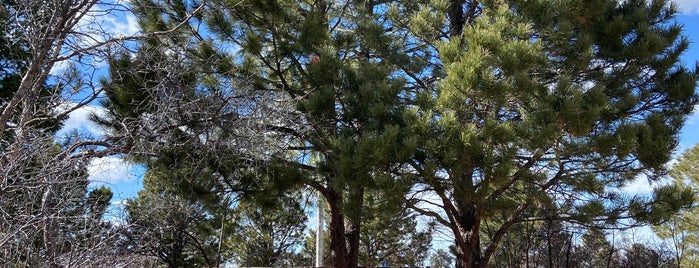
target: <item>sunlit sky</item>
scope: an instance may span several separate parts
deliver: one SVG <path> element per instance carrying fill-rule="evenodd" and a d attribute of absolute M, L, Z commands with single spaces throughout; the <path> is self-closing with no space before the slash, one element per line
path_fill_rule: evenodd
<path fill-rule="evenodd" d="M 120 203 L 124 199 L 135 197 L 138 190 L 142 188 L 141 176 L 143 169 L 127 163 L 116 156 L 94 160 L 89 168 L 90 178 L 97 185 L 105 184 L 111 187 L 115 193 L 114 203 Z M 683 56 L 682 60 L 685 65 L 692 68 L 699 59 L 699 0 L 682 0 L 675 2 L 679 5 L 681 13 L 677 17 L 677 21 L 684 26 L 685 34 L 691 42 L 690 48 Z M 699 142 L 699 106 L 697 106 L 694 113 L 689 117 L 680 135 L 680 145 L 675 155 Z M 99 109 L 95 107 L 90 107 L 71 113 L 71 117 L 65 124 L 65 129 L 75 129 L 92 132 L 94 134 L 101 134 L 95 125 L 87 120 L 87 115 Z M 124 36 L 132 34 L 138 30 L 135 18 L 131 16 L 124 16 L 123 14 L 114 16 L 107 21 L 109 28 Z M 647 192 L 651 187 L 646 180 L 639 180 L 626 188 L 630 192 Z"/>
<path fill-rule="evenodd" d="M 685 33 L 691 42 L 689 49 L 683 56 L 683 60 L 684 64 L 690 67 L 693 67 L 699 59 L 699 0 L 684 0 L 683 13 L 676 18 L 678 22 L 684 25 Z M 681 136 L 680 150 L 687 149 L 695 144 L 699 143 L 699 107 L 695 107 L 695 112 L 687 121 L 685 126 L 682 131 Z"/>

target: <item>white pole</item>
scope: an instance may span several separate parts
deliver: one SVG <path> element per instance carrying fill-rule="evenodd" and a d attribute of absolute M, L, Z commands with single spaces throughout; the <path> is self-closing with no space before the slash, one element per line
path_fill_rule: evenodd
<path fill-rule="evenodd" d="M 322 195 L 318 192 L 317 201 L 317 219 L 316 242 L 316 254 L 315 267 L 323 267 L 323 237 L 324 239 L 323 232 L 324 221 L 323 216 L 323 208 Z"/>

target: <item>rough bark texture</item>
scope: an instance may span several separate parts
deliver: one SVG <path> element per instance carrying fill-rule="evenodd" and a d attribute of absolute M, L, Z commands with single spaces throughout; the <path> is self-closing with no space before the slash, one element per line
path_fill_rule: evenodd
<path fill-rule="evenodd" d="M 343 200 L 342 191 L 330 188 L 326 188 L 321 191 L 328 203 L 329 213 L 329 225 L 330 247 L 332 263 L 332 267 L 339 268 L 349 268 L 358 267 L 359 250 L 360 242 L 360 227 L 359 220 L 353 221 L 347 216 L 343 207 L 346 205 Z"/>
<path fill-rule="evenodd" d="M 345 237 L 345 231 L 344 214 L 341 208 L 342 206 L 342 196 L 337 192 L 331 189 L 329 189 L 323 193 L 328 203 L 330 212 L 329 214 L 330 218 L 329 225 L 330 247 L 332 261 L 335 268 L 342 268 L 351 267 L 347 261 L 348 258 L 347 253 L 347 245 Z"/>
<path fill-rule="evenodd" d="M 461 238 L 456 240 L 461 241 L 458 245 L 458 257 L 457 267 L 484 267 L 488 260 L 483 260 L 481 254 L 479 230 L 481 219 L 475 204 L 459 204 L 459 217 L 457 223 Z"/>

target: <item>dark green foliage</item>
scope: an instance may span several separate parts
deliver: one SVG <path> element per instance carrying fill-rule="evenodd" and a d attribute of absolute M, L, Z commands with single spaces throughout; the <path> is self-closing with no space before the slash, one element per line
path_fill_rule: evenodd
<path fill-rule="evenodd" d="M 360 239 L 360 250 L 359 263 L 366 267 L 380 267 L 384 261 L 391 267 L 420 267 L 428 257 L 428 253 L 431 245 L 434 228 L 434 223 L 421 223 L 416 215 L 402 206 L 400 202 L 396 202 L 375 191 L 369 191 L 365 196 L 364 203 L 365 207 Z"/>
<path fill-rule="evenodd" d="M 408 197 L 408 206 L 453 230 L 459 262 L 468 267 L 486 267 L 504 240 L 522 252 L 507 256 L 529 256 L 528 247 L 541 248 L 548 266 L 581 264 L 566 228 L 618 227 L 622 219 L 643 223 L 664 221 L 691 201 L 690 191 L 675 187 L 657 188 L 653 197 L 626 197 L 617 190 L 645 173 L 653 181 L 665 174 L 664 166 L 677 144 L 677 132 L 698 101 L 695 91 L 697 71 L 680 65 L 679 57 L 689 43 L 673 20 L 674 7 L 662 0 L 484 1 L 319 1 L 284 1 L 210 1 L 191 23 L 167 36 L 145 40 L 134 58 L 114 58 L 109 96 L 113 128 L 133 134 L 123 142 L 149 158 L 139 158 L 163 178 L 179 193 L 192 193 L 187 199 L 236 193 L 262 204 L 273 204 L 289 190 L 304 184 L 321 193 L 328 203 L 330 246 L 336 267 L 357 267 L 362 245 L 362 226 L 392 229 L 380 224 L 372 208 L 374 196 L 379 204 L 398 204 Z M 149 32 L 167 30 L 198 4 L 184 1 L 152 1 L 144 4 L 134 3 L 142 28 Z M 547 245 L 515 243 L 507 234 L 510 230 L 528 232 L 547 239 Z M 435 206 L 423 207 L 425 192 L 440 200 Z M 243 101 L 213 105 L 231 95 Z M 121 130 L 119 125 L 132 119 L 138 123 Z M 389 219 L 404 209 L 391 206 Z M 157 54 L 152 51 L 165 46 L 171 53 Z M 165 114 L 162 120 L 153 120 L 153 114 Z M 248 90 L 238 95 L 238 83 Z"/>
<path fill-rule="evenodd" d="M 237 204 L 233 213 L 234 220 L 233 231 L 234 235 L 231 244 L 235 263 L 242 266 L 249 266 L 266 267 L 303 265 L 297 252 L 303 242 L 307 219 L 304 198 L 301 193 L 279 196 L 272 204 L 261 204 L 251 200 L 242 200 Z"/>
<path fill-rule="evenodd" d="M 157 257 L 169 267 L 208 267 L 215 266 L 230 257 L 229 253 L 219 251 L 219 243 L 226 243 L 221 239 L 228 239 L 229 233 L 223 234 L 220 228 L 231 224 L 222 216 L 226 214 L 208 211 L 201 202 L 191 201 L 168 192 L 159 193 L 143 190 L 136 199 L 129 201 L 126 208 L 129 213 L 128 221 L 131 226 L 126 230 L 128 237 L 127 245 L 129 250 L 136 253 Z"/>
<path fill-rule="evenodd" d="M 446 77 L 436 85 L 435 106 L 424 111 L 430 118 L 415 121 L 427 125 L 418 128 L 420 137 L 429 137 L 417 145 L 426 153 L 415 160 L 420 176 L 439 196 L 450 196 L 445 212 L 455 218 L 457 222 L 443 221 L 463 229 L 456 236 L 464 239 L 459 245 L 469 266 L 485 266 L 504 233 L 520 220 L 537 216 L 530 207 L 541 208 L 554 199 L 556 206 L 553 215 L 559 215 L 567 221 L 589 225 L 613 226 L 621 218 L 631 215 L 641 222 L 652 222 L 663 219 L 691 201 L 686 191 L 675 188 L 658 189 L 652 199 L 623 198 L 614 190 L 647 171 L 653 180 L 664 174 L 664 166 L 677 144 L 677 134 L 685 118 L 697 102 L 695 90 L 697 71 L 680 66 L 679 55 L 687 48 L 687 40 L 681 36 L 681 28 L 671 21 L 675 10 L 664 1 L 601 1 L 482 1 L 480 7 L 480 14 L 456 36 L 437 44 Z M 487 239 L 478 239 L 478 223 L 497 225 Z M 501 213 L 506 215 L 500 223 L 497 216 Z M 484 256 L 479 248 L 485 244 Z"/>

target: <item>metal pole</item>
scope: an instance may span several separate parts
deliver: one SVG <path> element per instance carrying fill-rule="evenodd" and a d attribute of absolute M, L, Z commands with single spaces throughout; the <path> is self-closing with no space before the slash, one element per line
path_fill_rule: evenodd
<path fill-rule="evenodd" d="M 324 221 L 323 216 L 323 208 L 322 195 L 318 192 L 317 201 L 317 219 L 316 242 L 316 254 L 315 267 L 323 267 L 323 237 L 324 239 L 323 232 Z"/>

